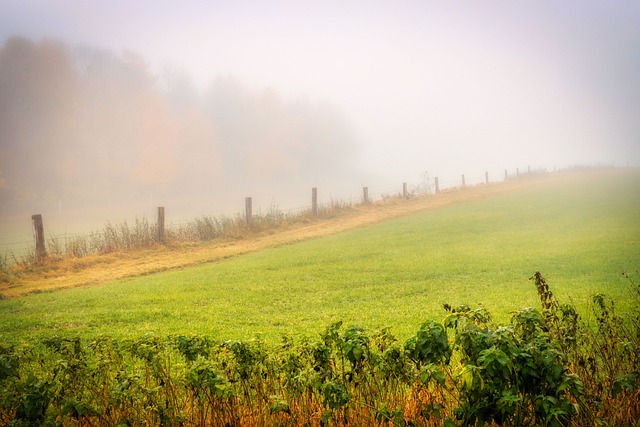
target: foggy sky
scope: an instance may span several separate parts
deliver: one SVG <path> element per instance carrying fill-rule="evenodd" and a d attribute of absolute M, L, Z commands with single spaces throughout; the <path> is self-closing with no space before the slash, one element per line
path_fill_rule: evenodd
<path fill-rule="evenodd" d="M 50 38 L 73 44 L 85 44 L 119 52 L 130 48 L 149 61 L 156 72 L 169 69 L 180 70 L 191 77 L 199 91 L 205 92 L 218 76 L 231 76 L 251 88 L 271 88 L 290 100 L 311 98 L 337 106 L 349 119 L 358 141 L 357 161 L 362 170 L 398 181 L 416 181 L 426 171 L 432 176 L 501 173 L 504 169 L 605 164 L 640 166 L 640 1 L 594 1 L 385 1 L 173 1 L 3 0 L 0 4 L 0 44 L 15 34 L 33 39 Z"/>

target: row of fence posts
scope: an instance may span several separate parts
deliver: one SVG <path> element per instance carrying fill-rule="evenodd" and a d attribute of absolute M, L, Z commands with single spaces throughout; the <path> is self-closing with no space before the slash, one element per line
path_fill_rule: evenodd
<path fill-rule="evenodd" d="M 43 220 L 41 213 L 32 215 L 33 230 L 35 242 L 35 256 L 38 261 L 42 261 L 46 256 Z M 165 242 L 165 207 L 157 207 L 157 240 L 161 243 Z M 245 222 L 249 227 L 252 223 L 253 219 L 252 206 L 252 197 L 245 197 Z M 312 199 L 311 211 L 312 215 L 318 216 L 318 192 L 316 187 L 312 187 Z M 363 203 L 366 204 L 370 203 L 368 191 L 368 187 L 363 187 Z M 402 195 L 405 199 L 409 198 L 409 193 L 407 183 L 403 181 L 402 191 Z M 435 194 L 440 193 L 439 181 L 438 177 L 434 177 L 434 184 Z M 466 187 L 465 174 L 461 175 L 462 187 Z M 489 184 L 489 174 L 485 171 L 485 183 Z M 505 181 L 508 177 L 508 173 L 505 168 Z M 519 175 L 519 170 L 516 168 L 516 175 Z"/>

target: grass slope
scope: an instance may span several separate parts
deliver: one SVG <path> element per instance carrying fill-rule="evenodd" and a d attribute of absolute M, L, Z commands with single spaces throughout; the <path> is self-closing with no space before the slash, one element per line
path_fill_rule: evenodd
<path fill-rule="evenodd" d="M 331 322 L 338 320 L 372 329 L 389 325 L 397 337 L 408 338 L 424 320 L 443 317 L 442 304 L 483 304 L 500 320 L 508 320 L 511 309 L 538 305 L 534 285 L 527 279 L 537 270 L 541 271 L 560 300 L 571 298 L 584 311 L 590 295 L 602 292 L 621 299 L 626 284 L 621 272 L 638 272 L 640 255 L 640 177 L 637 172 L 590 175 L 524 191 L 488 199 L 471 201 L 315 240 L 269 249 L 214 263 L 93 286 L 0 301 L 0 340 L 17 342 L 34 336 L 65 335 L 99 335 L 128 336 L 146 333 L 163 334 L 205 333 L 220 339 L 245 339 L 259 336 L 276 341 L 283 334 L 314 336 Z"/>
<path fill-rule="evenodd" d="M 33 293 L 48 292 L 74 287 L 86 286 L 183 267 L 198 265 L 265 249 L 330 235 L 371 225 L 425 211 L 438 209 L 465 201 L 494 197 L 499 194 L 521 191 L 532 186 L 543 185 L 549 180 L 558 179 L 556 174 L 532 174 L 523 179 L 513 179 L 497 184 L 472 186 L 443 192 L 434 197 L 424 195 L 403 199 L 398 195 L 366 204 L 334 203 L 320 207 L 318 216 L 313 216 L 310 210 L 291 215 L 256 215 L 250 228 L 246 227 L 242 218 L 214 218 L 213 222 L 223 222 L 224 235 L 212 239 L 210 233 L 220 233 L 221 229 L 212 229 L 207 224 L 203 227 L 197 223 L 212 221 L 211 217 L 198 218 L 185 224 L 186 232 L 183 236 L 174 229 L 166 245 L 158 246 L 151 241 L 145 242 L 151 231 L 142 222 L 130 227 L 125 223 L 114 226 L 107 224 L 103 230 L 96 231 L 93 237 L 86 236 L 74 242 L 49 241 L 50 256 L 42 263 L 27 262 L 22 264 L 7 266 L 0 257 L 0 299 L 18 297 Z M 107 251 L 103 253 L 64 256 L 68 242 L 71 250 L 82 254 L 87 246 Z M 140 247 L 125 250 L 128 239 Z"/>

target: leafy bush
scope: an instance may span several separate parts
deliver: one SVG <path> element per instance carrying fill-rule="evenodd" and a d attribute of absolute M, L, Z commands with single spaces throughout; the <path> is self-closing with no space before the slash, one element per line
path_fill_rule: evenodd
<path fill-rule="evenodd" d="M 60 337 L 20 346 L 0 347 L 0 424 L 16 426 L 55 425 L 164 425 L 168 426 L 285 425 L 396 425 L 465 425 L 559 426 L 574 425 L 632 425 L 640 417 L 638 354 L 640 331 L 637 312 L 630 317 L 618 315 L 611 300 L 600 295 L 594 297 L 593 319 L 582 320 L 563 304 L 542 304 L 542 310 L 527 308 L 515 311 L 509 325 L 496 325 L 485 308 L 446 307 L 448 312 L 443 322 L 425 321 L 413 336 L 402 343 L 386 329 L 371 333 L 355 326 L 343 327 L 342 321 L 330 324 L 317 340 L 304 339 L 297 343 L 286 336 L 277 346 L 257 340 L 218 342 L 209 337 L 184 335 L 165 337 L 147 335 L 125 341 L 103 337 L 90 341 L 77 338 Z M 554 302 L 547 284 L 540 296 Z M 535 276 L 539 283 L 546 282 L 540 274 Z M 634 293 L 638 287 L 631 281 Z"/>

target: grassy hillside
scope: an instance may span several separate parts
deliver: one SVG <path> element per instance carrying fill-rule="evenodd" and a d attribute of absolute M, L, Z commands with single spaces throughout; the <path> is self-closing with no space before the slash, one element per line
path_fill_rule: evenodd
<path fill-rule="evenodd" d="M 202 333 L 221 339 L 243 339 L 259 336 L 276 341 L 283 334 L 314 336 L 332 322 L 338 320 L 372 329 L 389 326 L 397 337 L 408 338 L 424 320 L 444 317 L 443 304 L 485 305 L 497 320 L 507 320 L 514 309 L 538 304 L 534 285 L 528 279 L 536 271 L 541 271 L 560 300 L 572 299 L 584 312 L 590 295 L 600 292 L 618 298 L 626 284 L 621 272 L 634 273 L 640 268 L 640 175 L 633 171 L 575 177 L 570 175 L 563 181 L 489 199 L 471 201 L 323 238 L 279 247 L 195 267 L 51 293 L 44 293 L 0 301 L 0 340 L 19 341 L 34 336 L 67 335 L 93 335 L 134 336 L 143 334 Z"/>

